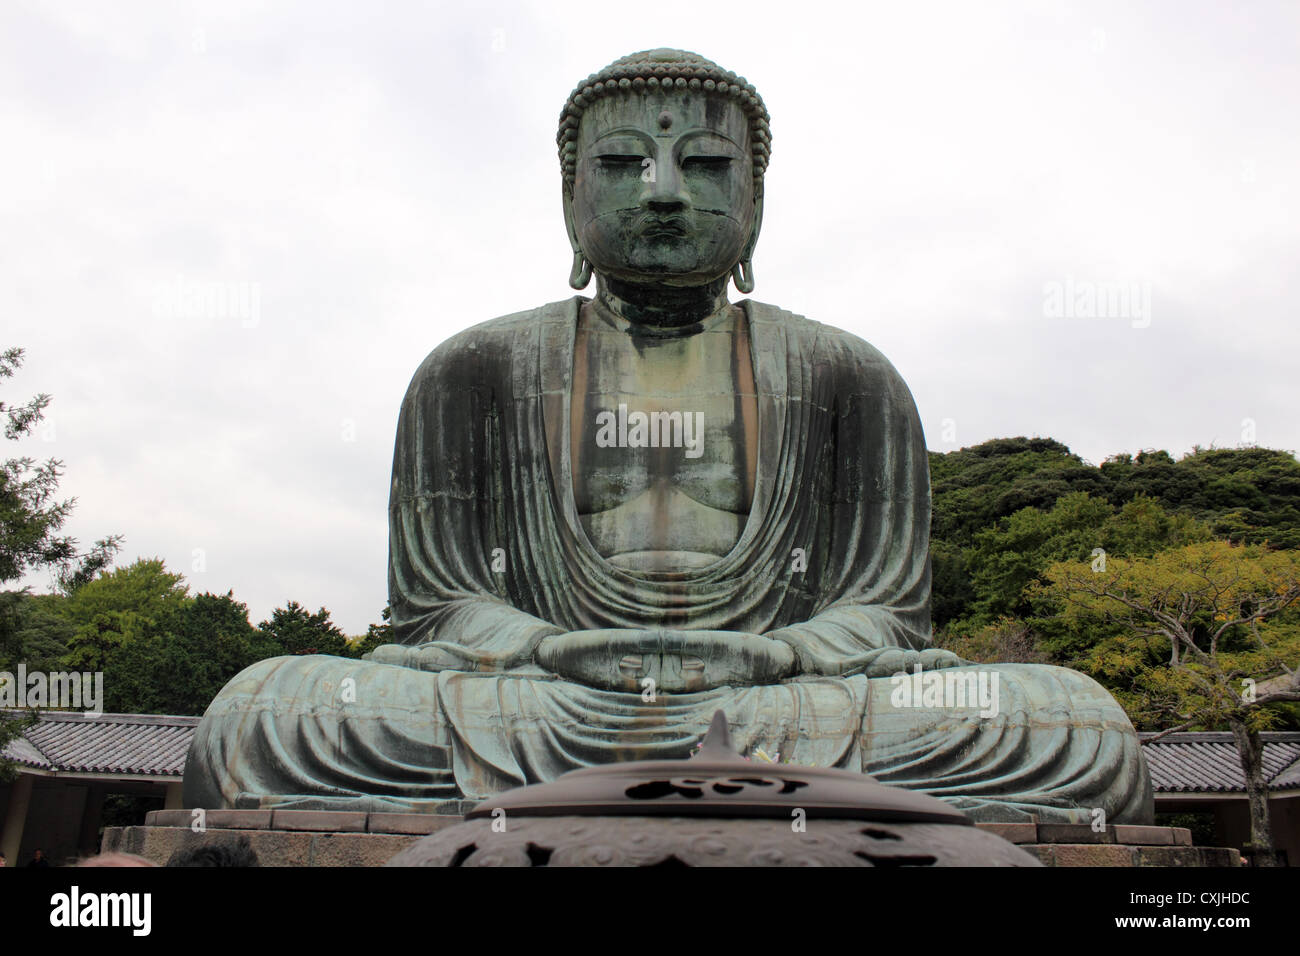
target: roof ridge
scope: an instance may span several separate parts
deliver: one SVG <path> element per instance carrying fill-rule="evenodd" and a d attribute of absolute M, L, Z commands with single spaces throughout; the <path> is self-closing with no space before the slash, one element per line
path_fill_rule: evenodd
<path fill-rule="evenodd" d="M 1235 738 L 1230 731 L 1183 731 L 1167 734 L 1154 742 L 1150 739 L 1161 732 L 1155 731 L 1140 731 L 1139 737 L 1142 744 L 1160 745 L 1167 743 L 1235 743 Z M 1273 743 L 1300 743 L 1300 731 L 1260 731 L 1261 741 Z"/>
<path fill-rule="evenodd" d="M 43 709 L 38 712 L 41 721 L 66 722 L 73 721 L 109 724 L 143 724 L 155 726 L 176 726 L 180 727 L 197 726 L 202 716 L 153 714 L 134 714 L 106 712 L 92 717 L 85 711 L 49 710 Z M 29 711 L 5 708 L 0 710 L 0 714 L 12 717 L 22 716 Z"/>

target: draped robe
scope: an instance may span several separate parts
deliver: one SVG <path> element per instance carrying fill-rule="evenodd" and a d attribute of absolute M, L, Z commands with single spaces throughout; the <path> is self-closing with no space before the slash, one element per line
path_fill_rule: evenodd
<path fill-rule="evenodd" d="M 415 375 L 401 407 L 390 504 L 389 590 L 396 643 L 379 648 L 368 662 L 317 656 L 263 660 L 236 676 L 213 702 L 196 733 L 185 780 L 186 805 L 434 810 L 601 762 L 686 756 L 721 707 L 744 753 L 760 748 L 797 763 L 858 769 L 888 783 L 929 792 L 984 820 L 1088 821 L 1099 807 L 1111 822 L 1150 822 L 1153 805 L 1148 775 L 1132 725 L 1107 692 L 1089 678 L 1061 668 L 1030 665 L 970 665 L 999 687 L 997 714 L 899 700 L 899 681 L 863 673 L 890 648 L 922 649 L 930 645 L 929 460 L 915 404 L 900 375 L 876 349 L 852 335 L 746 299 L 758 407 L 759 445 L 753 509 L 733 550 L 709 567 L 673 573 L 624 570 L 605 560 L 587 539 L 574 504 L 569 427 L 575 329 L 582 296 L 468 328 L 434 350 Z M 595 628 L 705 629 L 764 634 L 794 646 L 800 673 L 782 683 L 655 695 L 598 690 L 549 674 L 534 663 L 535 646 L 547 635 Z"/>

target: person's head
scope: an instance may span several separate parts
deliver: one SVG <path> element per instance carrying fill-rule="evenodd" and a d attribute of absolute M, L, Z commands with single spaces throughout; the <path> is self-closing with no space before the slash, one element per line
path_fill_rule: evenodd
<path fill-rule="evenodd" d="M 260 865 L 258 858 L 250 843 L 249 838 L 245 835 L 232 840 L 206 842 L 197 845 L 176 850 L 166 863 L 166 867 L 256 867 Z"/>
<path fill-rule="evenodd" d="M 156 867 L 158 864 L 146 858 L 132 854 L 116 852 L 108 852 L 86 857 L 78 861 L 75 866 L 81 868 L 114 867 Z"/>
<path fill-rule="evenodd" d="M 767 112 L 757 92 L 744 79 L 695 54 L 661 48 L 624 57 L 580 84 L 565 104 L 558 137 L 563 178 L 565 218 L 575 256 L 571 285 L 584 288 L 592 270 L 603 279 L 648 286 L 699 287 L 734 277 L 742 293 L 753 290 L 750 262 L 761 224 L 763 179 L 771 144 Z"/>
<path fill-rule="evenodd" d="M 40 848 L 35 848 L 33 855 L 33 859 L 40 860 L 44 858 L 43 850 Z"/>

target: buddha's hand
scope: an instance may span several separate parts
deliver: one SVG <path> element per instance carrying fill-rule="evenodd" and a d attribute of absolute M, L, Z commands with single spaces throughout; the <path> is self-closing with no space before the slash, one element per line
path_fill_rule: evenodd
<path fill-rule="evenodd" d="M 448 670 L 455 671 L 493 672 L 508 670 L 513 665 L 527 662 L 527 658 L 519 655 L 494 655 L 438 642 L 428 642 L 420 645 L 387 644 L 378 646 L 368 655 L 368 659 L 374 662 L 405 667 L 412 669 L 433 672 Z"/>
<path fill-rule="evenodd" d="M 913 673 L 917 664 L 925 671 L 964 666 L 974 663 L 965 660 L 950 651 L 934 648 L 930 648 L 920 651 L 896 647 L 889 647 L 875 651 L 862 672 L 869 678 L 888 677 L 898 673 Z"/>
<path fill-rule="evenodd" d="M 639 693 L 648 700 L 659 693 L 690 693 L 727 685 L 747 686 L 775 682 L 794 674 L 798 664 L 792 647 L 785 642 L 755 634 L 725 631 L 677 630 L 601 629 L 571 632 L 544 638 L 537 647 L 536 663 L 563 678 L 597 688 Z"/>

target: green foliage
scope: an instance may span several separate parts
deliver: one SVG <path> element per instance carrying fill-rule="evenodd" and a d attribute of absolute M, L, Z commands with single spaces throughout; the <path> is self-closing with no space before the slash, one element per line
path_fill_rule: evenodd
<path fill-rule="evenodd" d="M 17 718 L 0 715 L 0 753 L 11 742 L 23 734 L 26 730 L 37 722 L 36 713 L 31 712 Z M 12 781 L 18 774 L 17 765 L 11 760 L 0 760 L 0 784 Z"/>
<path fill-rule="evenodd" d="M 1210 847 L 1223 845 L 1222 838 L 1217 835 L 1216 820 L 1213 810 L 1198 810 L 1178 812 L 1155 812 L 1155 825 L 1166 827 L 1185 828 L 1191 831 L 1193 845 Z"/>
<path fill-rule="evenodd" d="M 1170 514 L 1154 500 L 1139 496 L 1118 509 L 1079 490 L 1059 497 L 1049 510 L 1023 508 L 991 528 L 978 532 L 965 554 L 973 595 L 964 617 L 947 625 L 950 631 L 976 630 L 1008 617 L 1051 618 L 1052 608 L 1032 607 L 1026 589 L 1041 580 L 1042 572 L 1052 563 L 1065 560 L 1088 561 L 1106 556 L 1150 555 L 1162 549 L 1209 538 L 1209 529 L 1186 515 Z"/>
<path fill-rule="evenodd" d="M 164 797 L 144 794 L 106 794 L 101 809 L 100 822 L 103 827 L 143 826 L 148 812 L 165 809 L 165 801 Z"/>
<path fill-rule="evenodd" d="M 1057 499 L 1049 511 L 1026 506 L 993 527 L 978 532 L 968 553 L 976 599 L 972 603 L 970 616 L 976 624 L 986 624 L 998 618 L 1024 612 L 1021 596 L 1024 589 L 1050 561 L 1072 556 L 1081 557 L 1100 545 L 1100 529 L 1112 516 L 1113 510 L 1107 503 L 1093 499 L 1085 492 L 1070 492 Z"/>
<path fill-rule="evenodd" d="M 201 714 L 220 689 L 241 670 L 260 659 L 279 655 L 319 653 L 357 657 L 357 650 L 331 621 L 324 607 L 313 615 L 296 602 L 277 610 L 257 630 L 249 623 L 247 606 L 235 600 L 233 593 L 190 596 L 182 575 L 168 571 L 160 559 L 144 559 L 93 579 L 62 599 L 60 614 L 74 627 L 64 665 L 80 670 L 105 672 L 105 709 L 117 712 Z"/>
<path fill-rule="evenodd" d="M 16 580 L 32 569 L 49 568 L 61 579 L 78 577 L 87 567 L 102 568 L 119 548 L 120 538 L 115 536 L 102 540 L 86 555 L 78 555 L 76 539 L 58 533 L 71 513 L 76 499 L 59 501 L 55 498 L 63 463 L 54 458 L 43 462 L 24 456 L 0 460 L 0 584 Z M 15 406 L 0 400 L 0 412 L 6 440 L 18 440 L 27 437 L 40 422 L 51 400 L 47 394 L 40 394 L 24 404 Z M 11 377 L 22 365 L 23 349 L 11 348 L 0 353 L 0 379 Z"/>
<path fill-rule="evenodd" d="M 0 585 L 15 581 L 29 572 L 47 568 L 61 584 L 77 582 L 107 566 L 122 541 L 116 535 L 101 540 L 86 554 L 78 554 L 76 538 L 59 534 L 76 501 L 55 498 L 63 464 L 54 458 L 43 462 L 24 456 L 0 460 Z M 66 627 L 51 618 L 49 604 L 36 600 L 23 589 L 0 592 L 0 663 L 13 664 L 20 660 L 39 668 L 62 654 L 69 634 Z M 0 400 L 0 418 L 4 423 L 4 437 L 16 441 L 27 437 L 41 420 L 51 397 L 41 393 L 23 405 L 13 405 Z M 10 348 L 0 353 L 0 379 L 10 378 L 22 366 L 23 349 Z M 0 714 L 0 750 L 29 725 L 27 718 L 13 720 Z M 0 779 L 10 779 L 16 771 L 10 761 L 0 760 Z"/>
<path fill-rule="evenodd" d="M 1300 700 L 1300 687 L 1291 676 L 1300 664 L 1300 552 L 1206 540 L 1133 559 L 1109 558 L 1104 572 L 1080 561 L 1060 561 L 1045 572 L 1046 581 L 1032 590 L 1053 600 L 1066 627 L 1102 635 L 1071 663 L 1108 684 L 1138 726 L 1163 727 L 1181 723 L 1199 729 L 1237 721 L 1253 732 L 1276 726 L 1280 716 L 1278 705 Z"/>
<path fill-rule="evenodd" d="M 228 595 L 222 597 L 206 594 L 191 598 L 182 575 L 167 571 L 162 559 L 142 559 L 83 584 L 66 597 L 46 596 L 56 614 L 71 630 L 62 667 L 81 671 L 104 672 L 104 707 L 108 712 L 200 714 L 224 682 L 253 660 L 253 630 L 247 619 L 247 609 Z"/>
<path fill-rule="evenodd" d="M 61 565 L 71 560 L 75 553 L 75 541 L 56 534 L 72 510 L 72 501 L 54 501 L 62 464 L 54 458 L 40 464 L 30 457 L 9 458 L 0 464 L 0 550 L 0 582 L 15 580 L 31 568 Z M 51 397 L 41 393 L 23 405 L 13 406 L 0 401 L 0 413 L 4 420 L 6 438 L 14 441 L 27 436 L 41 419 Z M 0 354 L 0 378 L 10 378 L 21 365 L 23 353 L 22 349 L 10 349 Z"/>
<path fill-rule="evenodd" d="M 1157 498 L 1207 523 L 1215 536 L 1239 543 L 1266 543 L 1275 548 L 1300 548 L 1300 464 L 1290 452 L 1253 447 L 1234 449 L 1199 449 L 1175 463 L 1167 454 L 1140 456 L 1135 461 L 1123 455 L 1109 460 L 1100 467 L 1111 484 L 1110 499 L 1114 504 L 1141 493 Z"/>
<path fill-rule="evenodd" d="M 930 453 L 930 465 L 933 506 L 932 538 L 959 547 L 969 544 L 976 533 L 1022 507 L 1052 504 L 1051 490 L 1069 491 L 1072 481 L 1087 477 L 1088 467 L 1063 444 L 1051 439 L 1012 438 L 992 440 L 976 446 L 945 454 Z"/>
<path fill-rule="evenodd" d="M 59 670 L 68 652 L 68 644 L 76 629 L 61 612 L 60 605 L 64 599 L 61 595 L 30 594 L 25 591 L 0 592 L 0 614 L 5 620 L 0 626 L 3 641 L 0 645 L 0 670 L 13 672 L 19 661 L 24 662 L 29 671 L 48 671 Z"/>
<path fill-rule="evenodd" d="M 248 609 L 228 592 L 224 595 L 201 593 L 167 613 L 160 628 L 127 644 L 113 662 L 112 668 L 105 676 L 106 708 L 132 712 L 200 715 L 229 679 L 258 659 L 258 634 L 248 620 Z"/>
<path fill-rule="evenodd" d="M 62 605 L 61 611 L 76 629 L 69 641 L 69 652 L 65 663 L 78 670 L 105 671 L 105 681 L 118 654 L 139 641 L 159 636 L 172 617 L 189 599 L 183 576 L 166 571 L 162 559 L 140 559 L 128 566 L 103 574 L 75 590 Z"/>
<path fill-rule="evenodd" d="M 1050 663 L 1050 658 L 1038 645 L 1037 637 L 1026 624 L 1011 618 L 1004 618 L 995 622 L 975 629 L 946 631 L 937 636 L 936 646 L 950 651 L 967 660 L 983 663 L 1030 663 L 1039 664 Z"/>
<path fill-rule="evenodd" d="M 320 654 L 349 657 L 359 656 L 343 631 L 331 622 L 328 611 L 323 607 L 313 614 L 295 601 L 290 601 L 286 607 L 274 609 L 270 620 L 262 622 L 258 627 L 265 637 L 261 650 L 272 651 L 264 656 Z"/>
<path fill-rule="evenodd" d="M 200 715 L 224 685 L 240 671 L 260 659 L 287 654 L 327 653 L 356 658 L 391 639 L 386 609 L 383 624 L 371 626 L 366 636 L 351 642 L 331 623 L 324 607 L 313 615 L 295 602 L 276 610 L 260 630 L 250 625 L 247 607 L 228 592 L 224 595 L 204 593 L 191 597 L 181 575 L 168 571 L 160 559 L 141 559 L 126 567 L 103 574 L 69 594 L 31 595 L 20 592 L 0 592 L 0 614 L 8 613 L 16 623 L 10 628 L 16 649 L 12 661 L 25 660 L 29 670 L 96 670 L 104 672 L 104 710 L 112 712 Z"/>
<path fill-rule="evenodd" d="M 1051 439 L 999 439 L 951 453 L 930 455 L 933 507 L 932 530 L 933 618 L 937 631 L 951 626 L 964 631 L 986 627 L 1005 615 L 1026 615 L 1030 610 L 1023 589 L 1038 580 L 1049 562 L 1089 554 L 1095 546 L 1120 555 L 1141 554 L 1210 536 L 1241 543 L 1265 543 L 1274 548 L 1300 548 L 1300 463 L 1289 452 L 1255 448 L 1197 450 L 1177 461 L 1164 450 L 1114 456 L 1096 468 Z M 1124 511 L 1142 500 L 1148 502 L 1146 515 Z M 1107 505 L 1122 518 L 1104 518 L 1100 506 Z"/>
<path fill-rule="evenodd" d="M 362 657 L 371 653 L 378 647 L 384 644 L 392 643 L 391 607 L 385 606 L 381 614 L 382 624 L 370 624 L 366 634 L 355 640 L 351 641 L 351 656 Z"/>

